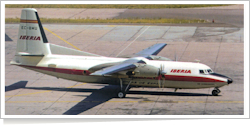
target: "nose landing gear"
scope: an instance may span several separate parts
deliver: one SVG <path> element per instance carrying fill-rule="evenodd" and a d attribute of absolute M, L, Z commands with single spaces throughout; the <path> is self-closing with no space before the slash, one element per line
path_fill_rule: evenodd
<path fill-rule="evenodd" d="M 217 87 L 213 89 L 215 90 L 212 91 L 212 95 L 215 96 L 219 96 L 217 95 L 221 92 Z"/>

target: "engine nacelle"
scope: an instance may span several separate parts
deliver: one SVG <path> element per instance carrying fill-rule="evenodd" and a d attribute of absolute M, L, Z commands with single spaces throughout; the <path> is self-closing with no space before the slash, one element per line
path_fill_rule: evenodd
<path fill-rule="evenodd" d="M 156 67 L 145 64 L 139 64 L 139 65 L 136 69 L 132 71 L 128 71 L 126 74 L 131 76 L 138 77 L 158 77 L 159 69 Z"/>

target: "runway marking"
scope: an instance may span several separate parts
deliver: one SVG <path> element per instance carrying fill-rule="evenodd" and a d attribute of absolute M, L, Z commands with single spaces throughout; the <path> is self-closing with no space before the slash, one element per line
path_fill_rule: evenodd
<path fill-rule="evenodd" d="M 45 91 L 38 92 L 30 93 L 22 94 L 16 95 L 4 96 L 7 97 L 15 97 L 22 96 L 31 95 L 43 93 L 54 91 L 56 90 L 47 90 Z M 83 84 L 79 84 L 67 87 L 65 88 L 72 88 L 78 86 L 80 86 L 85 84 L 87 83 L 81 83 Z M 63 88 L 61 89 L 66 89 L 64 88 Z M 60 90 L 59 88 L 58 90 Z"/>
<path fill-rule="evenodd" d="M 67 87 L 65 88 L 72 88 L 78 86 L 80 86 L 85 84 L 87 83 L 82 83 L 80 84 L 79 84 Z"/>
<path fill-rule="evenodd" d="M 116 25 L 108 25 L 108 27 L 116 27 Z"/>
<path fill-rule="evenodd" d="M 103 102 L 112 103 L 153 103 L 157 101 L 5 101 L 7 102 L 5 103 L 56 103 L 54 102 L 59 103 L 77 103 L 81 102 L 88 103 L 105 103 Z M 169 100 L 171 101 L 158 101 L 156 102 L 159 103 L 222 103 L 233 104 L 231 103 L 238 104 L 236 103 L 241 104 L 245 102 L 243 101 L 207 101 L 209 102 L 203 101 L 175 101 Z"/>
<path fill-rule="evenodd" d="M 130 43 L 129 45 L 124 48 L 121 52 L 116 55 L 117 58 L 125 49 L 126 49 L 139 38 L 150 26 L 149 26 L 139 35 L 131 42 Z"/>
<path fill-rule="evenodd" d="M 69 42 L 65 40 L 53 32 L 48 29 L 44 27 L 43 28 L 51 33 L 56 36 L 60 39 L 68 44 L 78 50 L 81 50 Z"/>
<path fill-rule="evenodd" d="M 53 90 L 46 90 L 48 91 L 43 91 L 39 92 L 29 93 L 16 95 L 4 96 L 7 97 L 13 97 L 22 96 L 31 95 L 43 93 L 50 92 Z"/>

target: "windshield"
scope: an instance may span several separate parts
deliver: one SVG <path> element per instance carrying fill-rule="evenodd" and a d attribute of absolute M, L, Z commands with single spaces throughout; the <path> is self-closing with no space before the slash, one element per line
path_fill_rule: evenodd
<path fill-rule="evenodd" d="M 208 73 L 212 73 L 214 72 L 210 69 L 207 69 Z"/>
<path fill-rule="evenodd" d="M 214 72 L 210 69 L 200 69 L 199 72 L 201 74 L 210 74 Z"/>

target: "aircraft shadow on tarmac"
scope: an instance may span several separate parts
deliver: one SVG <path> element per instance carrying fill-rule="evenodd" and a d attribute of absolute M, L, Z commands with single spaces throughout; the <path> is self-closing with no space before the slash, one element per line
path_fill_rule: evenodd
<path fill-rule="evenodd" d="M 6 33 L 5 35 L 5 41 L 13 41 Z"/>
<path fill-rule="evenodd" d="M 118 85 L 112 85 L 104 86 L 103 88 L 99 89 L 94 89 L 74 88 L 66 88 L 46 87 L 25 87 L 28 82 L 29 81 L 20 81 L 18 82 L 13 84 L 5 87 L 5 92 L 10 91 L 21 88 L 27 89 L 44 90 L 60 91 L 75 92 L 91 92 L 91 94 L 71 108 L 62 114 L 65 115 L 76 115 L 86 111 L 92 108 L 108 101 L 113 98 L 115 98 L 117 97 L 117 93 L 120 89 L 120 86 Z M 148 91 L 138 91 L 132 90 L 127 94 L 131 94 L 150 95 L 156 95 L 175 96 L 212 96 L 209 94 L 193 93 L 173 92 L 168 92 Z M 74 95 L 77 96 L 82 96 L 80 95 Z"/>
<path fill-rule="evenodd" d="M 28 82 L 29 81 L 20 81 L 18 82 L 8 86 L 5 86 L 5 92 L 6 92 L 18 89 L 22 88 L 26 88 L 25 87 Z"/>

